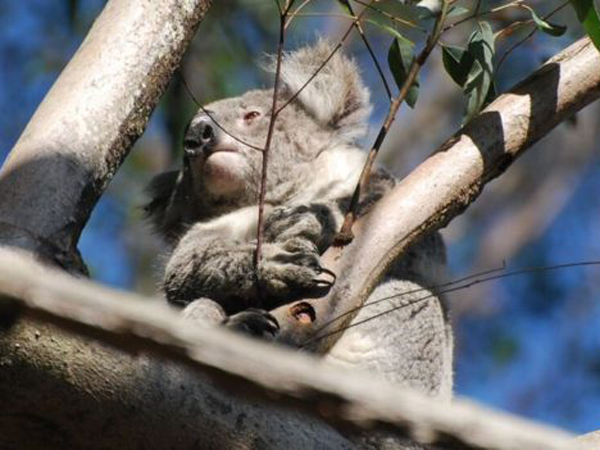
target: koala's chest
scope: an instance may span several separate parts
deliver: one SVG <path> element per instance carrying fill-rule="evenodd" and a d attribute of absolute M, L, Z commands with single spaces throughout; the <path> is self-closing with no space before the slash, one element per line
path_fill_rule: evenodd
<path fill-rule="evenodd" d="M 240 242 L 247 242 L 256 238 L 258 223 L 258 206 L 254 205 L 252 206 L 244 207 L 228 213 L 207 222 L 197 224 L 193 227 L 204 236 L 234 240 Z M 266 217 L 273 208 L 269 205 L 264 205 L 264 212 Z"/>

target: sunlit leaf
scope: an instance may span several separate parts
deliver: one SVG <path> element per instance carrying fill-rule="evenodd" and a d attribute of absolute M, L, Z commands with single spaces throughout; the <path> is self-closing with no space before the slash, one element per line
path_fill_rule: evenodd
<path fill-rule="evenodd" d="M 600 20 L 598 16 L 598 13 L 595 8 L 593 0 L 571 0 L 571 3 L 576 12 L 578 19 L 582 24 L 586 32 L 596 47 L 596 48 L 600 50 Z"/>
<path fill-rule="evenodd" d="M 449 10 L 446 16 L 447 18 L 451 18 L 463 15 L 468 13 L 469 9 L 466 8 L 461 6 L 452 6 Z"/>
<path fill-rule="evenodd" d="M 392 27 L 389 26 L 371 19 L 367 19 L 366 22 L 370 23 L 376 26 L 393 37 L 398 39 L 404 42 L 406 42 L 412 46 L 414 46 L 414 43 L 405 37 L 397 30 Z"/>
<path fill-rule="evenodd" d="M 388 64 L 397 85 L 400 90 L 407 80 L 409 70 L 414 59 L 414 47 L 412 42 L 401 36 L 393 40 L 388 53 Z M 418 95 L 418 82 L 415 81 L 410 88 L 406 97 L 406 102 L 411 108 L 415 106 Z"/>

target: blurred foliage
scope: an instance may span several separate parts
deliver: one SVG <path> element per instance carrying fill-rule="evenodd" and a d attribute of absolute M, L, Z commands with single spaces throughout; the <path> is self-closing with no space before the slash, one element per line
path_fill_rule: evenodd
<path fill-rule="evenodd" d="M 600 269 L 591 268 L 541 272 L 498 280 L 451 295 L 457 346 L 457 391 L 492 404 L 581 432 L 597 428 L 600 411 Z M 215 0 L 150 124 L 96 208 L 79 244 L 95 280 L 150 294 L 156 293 L 156 274 L 164 249 L 142 221 L 140 206 L 144 201 L 143 187 L 153 175 L 178 163 L 183 131 L 197 107 L 182 82 L 183 77 L 197 101 L 205 103 L 257 87 L 269 86 L 272 77 L 256 63 L 276 50 L 277 16 L 274 0 Z M 529 152 L 497 181 L 488 186 L 477 202 L 444 231 L 449 247 L 450 271 L 457 277 L 506 264 L 511 268 L 597 259 L 600 252 L 600 138 L 600 108 L 594 104 L 578 114 L 575 125 L 563 125 Z M 434 52 L 419 77 L 419 101 L 414 110 L 402 108 L 379 158 L 401 178 L 456 130 L 463 117 L 468 77 L 491 83 L 490 72 L 498 92 L 505 90 L 585 32 L 568 2 L 548 18 L 561 2 L 530 0 L 526 9 L 508 1 L 458 1 L 449 20 L 452 24 L 441 37 L 445 49 L 461 48 L 446 56 L 459 70 L 444 68 L 441 51 Z M 0 3 L 0 156 L 5 157 L 49 87 L 67 63 L 105 3 L 101 0 L 23 0 Z M 384 0 L 365 14 L 364 28 L 378 60 L 385 66 L 394 32 L 413 42 L 416 51 L 421 48 L 432 20 L 397 1 Z M 289 49 L 323 36 L 338 40 L 350 23 L 336 1 L 314 0 L 293 20 L 285 40 Z M 370 145 L 390 102 L 362 40 L 355 36 L 344 47 L 356 58 L 371 89 L 374 106 L 371 135 L 363 143 Z M 467 68 L 459 63 L 476 31 L 488 27 L 468 18 L 477 6 L 493 33 L 494 54 L 479 59 L 481 68 L 474 68 L 474 56 Z M 353 8 L 358 15 L 366 2 L 353 0 Z"/>

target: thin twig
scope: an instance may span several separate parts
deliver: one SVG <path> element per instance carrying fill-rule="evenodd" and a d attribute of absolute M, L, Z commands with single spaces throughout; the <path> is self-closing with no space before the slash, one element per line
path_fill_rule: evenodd
<path fill-rule="evenodd" d="M 366 7 L 368 9 L 370 9 L 385 17 L 390 20 L 401 24 L 418 30 L 426 33 L 426 30 L 414 23 L 404 19 L 398 17 L 372 5 L 373 2 L 368 3 L 362 0 L 353 0 L 354 2 Z"/>
<path fill-rule="evenodd" d="M 395 118 L 396 113 L 408 94 L 415 81 L 420 70 L 435 47 L 442 31 L 442 27 L 447 13 L 448 5 L 448 0 L 443 0 L 442 9 L 439 16 L 437 17 L 433 32 L 428 39 L 426 45 L 420 53 L 413 61 L 407 75 L 407 78 L 399 93 L 390 106 L 388 114 L 369 153 L 358 183 L 352 197 L 348 211 L 345 216 L 343 224 L 334 241 L 334 245 L 341 246 L 345 245 L 353 239 L 352 227 L 357 216 L 358 212 L 358 205 L 361 192 L 365 190 L 375 158 Z"/>
<path fill-rule="evenodd" d="M 277 104 L 281 74 L 281 66 L 283 58 L 283 54 L 285 37 L 285 28 L 286 18 L 293 5 L 296 0 L 288 0 L 284 9 L 281 8 L 279 2 L 277 2 L 280 12 L 279 35 L 275 76 L 272 101 L 271 114 L 265 145 L 262 155 L 262 166 L 258 208 L 257 239 L 253 262 L 254 266 L 254 271 L 259 300 L 262 296 L 262 291 L 259 273 L 260 263 L 262 255 L 262 251 L 264 220 L 264 208 L 266 193 L 269 156 L 274 128 L 278 113 Z"/>
<path fill-rule="evenodd" d="M 495 73 L 498 73 L 500 68 L 509 55 L 516 49 L 532 37 L 538 31 L 538 27 L 534 27 L 524 38 L 518 41 L 511 46 L 502 56 L 499 60 L 497 64 L 495 69 Z M 568 5 L 570 2 L 567 0 L 549 13 L 542 17 L 544 21 Z"/>
<path fill-rule="evenodd" d="M 493 14 L 509 8 L 516 7 L 520 7 L 524 0 L 516 0 L 507 4 L 496 7 L 486 11 L 480 12 L 481 4 L 481 0 L 479 0 L 477 3 L 473 13 L 448 25 L 444 28 L 442 34 L 453 28 L 474 19 Z"/>
<path fill-rule="evenodd" d="M 338 321 L 348 315 L 352 315 L 364 308 L 375 305 L 387 300 L 421 292 L 434 291 L 439 294 L 441 289 L 461 283 L 474 278 L 478 278 L 484 276 L 497 272 L 502 271 L 506 269 L 504 263 L 502 267 L 486 270 L 455 280 L 450 281 L 436 285 L 421 287 L 401 292 L 397 294 L 372 301 L 350 309 L 326 322 L 317 329 L 314 333 L 316 336 L 299 347 L 305 347 L 319 340 L 332 335 L 331 333 L 319 336 L 319 334 Z M 348 327 L 345 327 L 339 330 L 340 332 L 346 329 Z M 411 303 L 404 306 L 409 306 Z"/>
<path fill-rule="evenodd" d="M 305 0 L 296 8 L 297 9 L 288 15 L 288 19 L 284 27 L 287 31 L 287 29 L 291 22 L 295 17 L 299 16 L 299 12 L 307 5 L 312 1 L 310 0 Z"/>
<path fill-rule="evenodd" d="M 385 77 L 384 73 L 370 44 L 365 34 L 361 24 L 352 7 L 349 0 L 343 0 L 343 2 L 347 7 L 354 21 L 355 26 L 360 35 L 363 42 L 364 43 L 379 74 L 390 102 L 393 101 L 393 95 Z"/>
<path fill-rule="evenodd" d="M 301 345 L 300 348 L 304 348 L 333 335 L 343 332 L 348 329 L 364 324 L 373 320 L 409 306 L 428 300 L 434 297 L 454 292 L 468 289 L 476 285 L 500 279 L 533 273 L 572 268 L 592 266 L 600 266 L 600 261 L 585 261 L 583 262 L 558 264 L 550 266 L 527 267 L 495 275 L 484 276 L 488 274 L 504 270 L 506 268 L 497 268 L 471 275 L 458 280 L 450 281 L 436 286 L 419 288 L 384 297 L 363 305 L 345 313 L 329 321 L 317 330 L 316 334 L 342 318 L 343 316 L 382 302 L 400 298 L 404 296 L 420 292 L 428 292 L 427 294 L 402 305 L 395 306 L 360 321 L 354 322 L 342 328 L 318 335 Z M 449 286 L 449 289 L 439 289 Z M 472 280 L 467 283 L 461 284 L 468 280 Z"/>
<path fill-rule="evenodd" d="M 354 28 L 354 21 L 348 28 L 338 43 L 327 57 L 317 68 L 300 88 L 277 110 L 276 114 L 278 114 L 296 99 L 300 94 L 312 81 L 320 72 L 337 52 L 342 46 Z M 364 9 L 358 16 L 355 21 L 360 21 L 362 17 L 365 13 L 367 9 Z M 375 0 L 371 0 L 372 4 Z"/>

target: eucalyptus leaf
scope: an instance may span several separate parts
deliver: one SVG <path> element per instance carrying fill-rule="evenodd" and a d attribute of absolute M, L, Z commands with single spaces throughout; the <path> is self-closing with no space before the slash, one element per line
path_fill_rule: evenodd
<path fill-rule="evenodd" d="M 578 19 L 583 26 L 586 33 L 590 38 L 598 50 L 600 50 L 600 20 L 596 9 L 593 0 L 571 0 L 571 3 L 576 12 Z"/>
<path fill-rule="evenodd" d="M 370 23 L 376 26 L 393 37 L 410 45 L 414 47 L 414 42 L 413 42 L 405 37 L 396 29 L 384 24 L 371 19 L 367 19 L 366 22 Z"/>
<path fill-rule="evenodd" d="M 446 72 L 448 73 L 455 83 L 462 87 L 465 85 L 470 70 L 473 64 L 474 60 L 473 56 L 465 49 L 459 47 L 446 45 L 441 45 L 442 51 L 442 59 Z"/>
<path fill-rule="evenodd" d="M 561 36 L 566 32 L 567 28 L 566 26 L 551 23 L 539 17 L 535 11 L 531 8 L 525 6 L 529 11 L 536 26 L 539 30 L 547 34 L 554 36 Z"/>
<path fill-rule="evenodd" d="M 414 59 L 414 45 L 409 40 L 402 37 L 401 39 L 397 38 L 393 40 L 388 53 L 388 62 L 390 70 L 399 89 L 401 90 L 407 80 L 409 71 Z M 417 81 L 415 81 L 409 90 L 405 100 L 408 105 L 412 108 L 415 106 L 418 96 L 418 92 L 419 86 Z"/>
<path fill-rule="evenodd" d="M 493 92 L 491 92 L 493 76 L 494 36 L 491 26 L 486 22 L 480 22 L 478 28 L 470 37 L 467 49 L 468 53 L 472 55 L 474 61 L 470 69 L 463 89 L 467 97 L 467 105 L 465 122 L 469 121 L 475 115 L 493 98 Z"/>
<path fill-rule="evenodd" d="M 456 5 L 458 6 L 452 6 L 449 10 L 446 16 L 448 18 L 452 18 L 463 15 L 469 13 L 469 9 L 466 8 L 462 6 Z"/>

